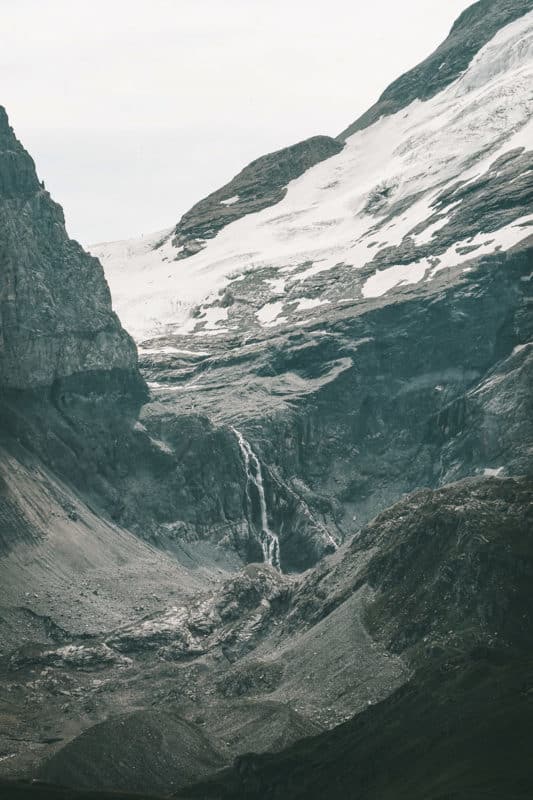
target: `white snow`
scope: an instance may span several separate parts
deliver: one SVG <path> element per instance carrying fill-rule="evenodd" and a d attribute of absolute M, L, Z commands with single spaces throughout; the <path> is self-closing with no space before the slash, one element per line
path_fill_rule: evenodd
<path fill-rule="evenodd" d="M 192 332 L 199 320 L 189 317 L 194 306 L 215 302 L 220 289 L 241 272 L 269 267 L 277 270 L 294 285 L 341 264 L 349 266 L 351 274 L 369 263 L 377 249 L 368 246 L 377 241 L 380 247 L 398 245 L 407 234 L 434 214 L 432 204 L 440 193 L 458 180 L 469 181 L 484 173 L 499 155 L 517 147 L 533 148 L 532 96 L 533 74 L 533 11 L 502 29 L 475 57 L 467 70 L 452 85 L 427 102 L 416 101 L 393 116 L 384 117 L 370 127 L 352 135 L 341 153 L 319 164 L 291 183 L 282 202 L 229 224 L 197 254 L 177 262 L 170 229 L 145 240 L 96 245 L 90 250 L 102 259 L 115 307 L 125 327 L 139 340 L 155 332 Z M 531 232 L 512 224 L 498 232 L 492 245 L 485 244 L 494 234 L 478 236 L 474 242 L 459 242 L 435 262 L 413 263 L 378 272 L 364 283 L 363 297 L 378 297 L 399 284 L 431 279 L 441 270 L 500 247 L 508 249 Z M 379 227 L 380 217 L 365 212 L 372 191 L 381 186 L 391 187 L 390 204 L 417 196 L 385 229 Z M 280 323 L 282 306 L 277 302 L 264 304 L 258 295 L 256 318 L 268 327 Z M 218 334 L 223 316 L 209 316 L 207 328 Z M 483 245 L 471 254 L 457 255 L 456 246 Z M 417 241 L 429 241 L 436 228 L 421 232 Z M 154 251 L 149 246 L 164 238 L 164 244 Z M 281 284 L 271 286 L 275 295 L 282 291 Z"/>
<path fill-rule="evenodd" d="M 210 307 L 205 310 L 205 314 L 200 317 L 200 320 L 206 319 L 207 323 L 204 330 L 214 330 L 217 326 L 219 322 L 227 320 L 228 316 L 228 308 L 218 307 Z"/>
<path fill-rule="evenodd" d="M 485 468 L 483 471 L 484 476 L 489 477 L 497 477 L 501 475 L 504 470 L 504 467 L 500 467 L 498 468 Z"/>
<path fill-rule="evenodd" d="M 530 342 L 519 345 L 518 345 L 513 349 L 512 354 L 513 355 L 517 354 L 521 352 L 529 347 L 533 344 L 533 342 Z"/>
<path fill-rule="evenodd" d="M 238 195 L 231 197 L 231 198 L 220 201 L 220 204 L 227 206 L 233 205 L 234 204 L 239 201 L 240 197 Z"/>
<path fill-rule="evenodd" d="M 367 280 L 362 288 L 363 297 L 378 297 L 383 295 L 398 284 L 409 284 L 418 283 L 424 276 L 428 267 L 428 263 L 425 259 L 424 261 L 411 264 L 391 267 L 377 272 Z"/>
<path fill-rule="evenodd" d="M 295 310 L 298 312 L 315 308 L 330 303 L 330 300 L 321 300 L 318 298 L 309 298 L 306 297 L 298 299 L 298 304 Z"/>
<path fill-rule="evenodd" d="M 140 355 L 164 355 L 168 354 L 197 356 L 199 357 L 208 356 L 211 354 L 206 351 L 198 351 L 174 347 L 172 346 L 165 345 L 160 347 L 145 347 L 139 346 L 138 351 Z"/>
<path fill-rule="evenodd" d="M 266 279 L 266 283 L 270 286 L 270 290 L 272 294 L 285 294 L 285 287 L 287 282 L 287 278 L 280 277 L 282 278 Z"/>
<path fill-rule="evenodd" d="M 179 391 L 182 387 L 165 383 L 154 381 L 153 382 L 147 381 L 147 386 L 151 389 L 164 390 L 174 392 Z"/>
<path fill-rule="evenodd" d="M 281 313 L 283 308 L 283 301 L 275 301 L 265 304 L 256 314 L 256 316 L 261 325 L 267 326 L 276 320 Z"/>

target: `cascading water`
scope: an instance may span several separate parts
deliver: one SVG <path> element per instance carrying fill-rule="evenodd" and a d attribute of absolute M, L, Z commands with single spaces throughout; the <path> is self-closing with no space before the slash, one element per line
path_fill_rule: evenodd
<path fill-rule="evenodd" d="M 250 493 L 250 485 L 254 486 L 258 495 L 261 525 L 260 542 L 265 562 L 279 569 L 280 565 L 280 546 L 278 536 L 268 527 L 267 508 L 260 462 L 249 443 L 237 429 L 232 428 L 238 442 L 244 462 L 246 474 L 246 494 L 250 510 L 252 509 L 252 501 Z"/>

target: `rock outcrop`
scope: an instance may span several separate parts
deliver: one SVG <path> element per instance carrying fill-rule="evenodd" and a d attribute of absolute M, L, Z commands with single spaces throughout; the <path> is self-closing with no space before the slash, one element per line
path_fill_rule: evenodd
<path fill-rule="evenodd" d="M 309 139 L 257 159 L 249 164 L 227 184 L 196 204 L 180 220 L 173 233 L 173 242 L 179 249 L 176 257 L 180 259 L 194 254 L 204 247 L 206 239 L 214 238 L 220 230 L 230 223 L 247 215 L 276 204 L 285 196 L 288 183 L 301 175 L 314 165 L 342 151 L 342 144 L 327 136 L 316 136 Z"/>
<path fill-rule="evenodd" d="M 144 398 L 145 388 L 137 368 L 136 347 L 112 310 L 110 293 L 100 263 L 84 251 L 79 244 L 67 236 L 62 208 L 52 200 L 37 176 L 33 162 L 10 128 L 5 110 L 0 107 L 0 385 L 3 389 L 53 391 L 58 400 L 63 392 L 75 391 L 78 383 L 80 395 L 86 395 L 89 375 L 91 385 L 122 387 L 130 397 Z"/>

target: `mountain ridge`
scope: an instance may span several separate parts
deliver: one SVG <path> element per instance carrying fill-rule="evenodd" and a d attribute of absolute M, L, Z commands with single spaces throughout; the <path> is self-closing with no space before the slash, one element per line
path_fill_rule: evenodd
<path fill-rule="evenodd" d="M 339 134 L 337 138 L 343 141 L 354 133 L 372 124 L 381 116 L 394 113 L 416 99 L 427 100 L 456 80 L 467 67 L 473 55 L 487 43 L 498 30 L 533 8 L 531 0 L 503 2 L 495 0 L 480 0 L 464 10 L 454 23 L 446 40 L 424 61 L 392 83 L 373 106 Z"/>

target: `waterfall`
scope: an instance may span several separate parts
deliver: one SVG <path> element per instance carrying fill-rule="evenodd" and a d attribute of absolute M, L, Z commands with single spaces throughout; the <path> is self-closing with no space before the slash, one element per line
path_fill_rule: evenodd
<path fill-rule="evenodd" d="M 250 444 L 237 429 L 231 428 L 237 439 L 244 463 L 246 475 L 246 494 L 250 511 L 252 507 L 252 501 L 249 487 L 254 486 L 258 494 L 260 513 L 261 527 L 260 542 L 265 562 L 279 569 L 280 565 L 280 548 L 278 536 L 269 528 L 267 514 L 267 510 L 261 466 L 259 461 Z"/>

